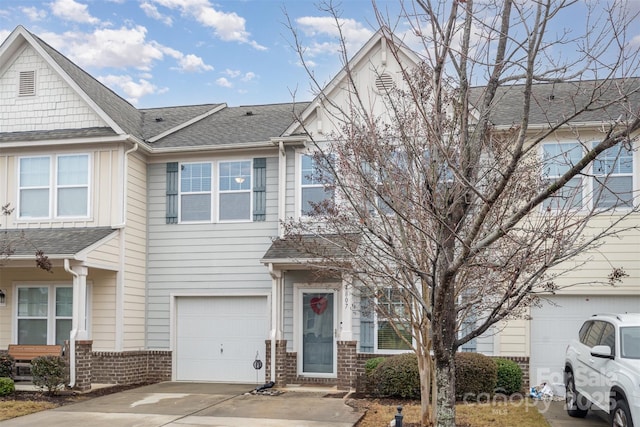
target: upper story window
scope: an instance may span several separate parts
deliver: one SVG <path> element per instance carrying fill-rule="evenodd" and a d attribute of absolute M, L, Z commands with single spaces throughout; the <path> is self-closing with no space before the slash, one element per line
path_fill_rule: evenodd
<path fill-rule="evenodd" d="M 19 159 L 19 219 L 43 218 L 87 217 L 89 209 L 89 155 L 85 154 L 70 155 L 23 157 Z"/>
<path fill-rule="evenodd" d="M 596 159 L 593 164 L 593 181 L 594 201 L 598 207 L 633 207 L 633 152 L 624 148 L 623 146 L 619 145 L 610 148 L 601 153 Z"/>
<path fill-rule="evenodd" d="M 192 221 L 211 221 L 212 215 L 212 163 L 187 163 L 181 165 L 180 172 L 180 207 L 181 221 L 187 222 Z"/>
<path fill-rule="evenodd" d="M 617 145 L 606 150 L 597 157 L 588 171 L 591 175 L 588 179 L 581 175 L 574 177 L 552 197 L 544 201 L 544 206 L 554 209 L 573 208 L 580 208 L 589 203 L 598 208 L 633 207 L 633 151 L 628 149 L 621 145 Z M 543 177 L 551 182 L 560 177 L 565 173 L 583 157 L 584 151 L 581 145 L 577 143 L 549 143 L 543 145 L 543 156 L 544 166 Z M 588 203 L 585 194 L 591 194 Z"/>
<path fill-rule="evenodd" d="M 212 222 L 216 217 L 220 222 L 251 221 L 253 214 L 253 200 L 256 195 L 253 180 L 253 172 L 257 165 L 250 160 L 239 160 L 235 161 L 228 161 L 193 163 L 181 163 L 180 168 L 179 186 L 180 222 Z M 262 166 L 262 173 L 264 173 L 264 166 Z"/>
<path fill-rule="evenodd" d="M 251 200 L 252 166 L 251 161 L 219 162 L 219 221 L 227 221 L 242 220 L 247 221 L 251 219 Z"/>
<path fill-rule="evenodd" d="M 301 204 L 300 211 L 301 215 L 306 216 L 313 216 L 319 213 L 318 207 L 327 202 L 332 202 L 334 199 L 334 190 L 332 185 L 333 181 L 327 173 L 327 168 L 319 164 L 318 158 L 307 154 L 300 154 L 300 200 Z"/>

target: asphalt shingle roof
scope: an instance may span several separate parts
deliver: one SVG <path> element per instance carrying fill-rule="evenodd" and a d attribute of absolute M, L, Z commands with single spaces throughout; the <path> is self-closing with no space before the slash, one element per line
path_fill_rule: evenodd
<path fill-rule="evenodd" d="M 588 105 L 596 96 L 598 100 L 591 105 L 589 109 L 570 121 L 575 122 L 609 122 L 618 118 L 632 118 L 638 116 L 640 103 L 640 78 L 629 78 L 625 79 L 612 79 L 605 82 L 593 80 L 557 83 L 536 83 L 532 89 L 532 101 L 529 121 L 530 125 L 555 124 Z M 524 85 L 501 86 L 496 93 L 495 106 L 490 115 L 490 121 L 496 125 L 508 126 L 521 121 L 523 108 L 524 90 Z M 470 93 L 470 100 L 473 105 L 478 105 L 484 95 L 485 87 L 473 87 Z M 622 102 L 617 102 L 607 106 L 609 102 L 621 97 L 621 94 L 631 94 Z"/>
<path fill-rule="evenodd" d="M 147 140 L 162 133 L 225 104 L 204 104 L 202 105 L 176 106 L 170 107 L 142 109 L 141 111 L 143 119 L 143 137 Z"/>
<path fill-rule="evenodd" d="M 274 104 L 249 106 L 231 107 L 225 108 L 195 123 L 150 144 L 156 148 L 179 147 L 210 146 L 269 141 L 270 138 L 280 136 L 295 119 L 294 110 L 298 113 L 304 109 L 309 103 L 287 103 L 283 104 Z"/>
<path fill-rule="evenodd" d="M 37 141 L 53 139 L 63 139 L 84 138 L 103 137 L 116 135 L 112 128 L 104 127 L 97 127 L 95 128 L 71 129 L 62 129 L 42 131 L 8 132 L 0 133 L 0 143 L 4 142 L 27 141 Z"/>
<path fill-rule="evenodd" d="M 21 256 L 35 255 L 36 250 L 41 250 L 48 256 L 71 256 L 106 237 L 116 230 L 102 226 L 96 228 L 60 228 L 38 229 L 14 229 L 0 230 L 0 252 L 8 246 L 12 251 L 12 255 Z"/>
<path fill-rule="evenodd" d="M 358 235 L 332 235 L 294 235 L 274 240 L 269 248 L 263 257 L 263 262 L 282 260 L 307 260 L 323 258 L 330 258 L 339 259 L 346 258 L 357 249 L 360 239 Z"/>

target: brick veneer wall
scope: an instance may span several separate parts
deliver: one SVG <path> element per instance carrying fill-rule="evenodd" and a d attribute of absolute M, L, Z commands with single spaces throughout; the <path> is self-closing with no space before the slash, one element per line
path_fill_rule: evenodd
<path fill-rule="evenodd" d="M 79 340 L 75 342 L 75 376 L 75 389 L 82 391 L 86 391 L 91 389 L 92 359 L 92 341 L 88 340 Z"/>
<path fill-rule="evenodd" d="M 91 377 L 93 383 L 118 384 L 132 384 L 165 381 L 171 380 L 172 364 L 172 357 L 170 351 L 133 351 L 129 352 L 93 352 L 92 363 Z"/>

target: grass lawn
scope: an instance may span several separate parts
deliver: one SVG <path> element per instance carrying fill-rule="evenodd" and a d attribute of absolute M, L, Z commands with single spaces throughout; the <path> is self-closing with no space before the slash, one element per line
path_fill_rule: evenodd
<path fill-rule="evenodd" d="M 498 402 L 490 404 L 467 404 L 463 403 L 456 406 L 456 424 L 460 426 L 477 427 L 549 427 L 549 425 L 536 408 L 531 400 L 526 400 L 511 402 Z M 356 427 L 375 427 L 388 426 L 397 412 L 395 405 L 387 405 L 374 402 L 369 407 L 363 419 L 358 423 Z M 403 425 L 419 423 L 420 404 L 405 404 L 403 408 Z"/>
<path fill-rule="evenodd" d="M 4 401 L 0 401 L 0 421 L 17 417 L 44 410 L 55 408 L 59 405 L 50 402 L 38 401 L 23 401 L 8 400 Z"/>

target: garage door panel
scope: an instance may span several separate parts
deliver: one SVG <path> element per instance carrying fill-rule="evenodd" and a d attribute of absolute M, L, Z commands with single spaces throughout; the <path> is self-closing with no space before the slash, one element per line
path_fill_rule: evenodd
<path fill-rule="evenodd" d="M 253 364 L 257 354 L 260 359 L 264 361 L 265 353 L 265 341 L 268 335 L 268 311 L 267 298 L 263 296 L 249 296 L 247 297 L 178 297 L 176 306 L 176 379 L 181 380 L 189 380 L 227 382 L 263 382 L 265 377 L 263 369 L 256 373 Z"/>
<path fill-rule="evenodd" d="M 540 307 L 531 307 L 531 335 L 530 374 L 531 385 L 537 385 L 543 382 L 563 383 L 562 373 L 566 348 L 572 339 L 577 338 L 579 329 L 586 319 L 597 313 L 611 313 L 640 312 L 640 296 L 554 296 L 543 302 Z"/>

